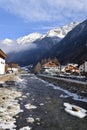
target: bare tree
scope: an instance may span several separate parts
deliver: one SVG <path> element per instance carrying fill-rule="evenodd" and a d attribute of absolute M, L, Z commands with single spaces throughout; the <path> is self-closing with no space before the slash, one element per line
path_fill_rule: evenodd
<path fill-rule="evenodd" d="M 36 73 L 36 74 L 40 72 L 41 68 L 41 63 L 39 61 L 34 68 L 34 73 Z"/>

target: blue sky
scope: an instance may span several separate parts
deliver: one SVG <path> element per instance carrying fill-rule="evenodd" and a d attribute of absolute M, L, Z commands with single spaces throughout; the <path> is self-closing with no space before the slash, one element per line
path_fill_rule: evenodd
<path fill-rule="evenodd" d="M 22 36 L 27 35 L 34 32 L 44 33 L 53 28 L 61 26 L 68 24 L 73 21 L 83 21 L 86 19 L 87 13 L 87 0 L 49 0 L 0 0 L 0 40 L 7 38 L 14 39 L 18 38 Z"/>

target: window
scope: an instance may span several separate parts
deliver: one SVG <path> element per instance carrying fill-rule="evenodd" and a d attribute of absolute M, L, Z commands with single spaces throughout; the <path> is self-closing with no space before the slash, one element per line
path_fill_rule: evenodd
<path fill-rule="evenodd" d="M 3 64 L 5 63 L 1 61 L 1 64 Z"/>

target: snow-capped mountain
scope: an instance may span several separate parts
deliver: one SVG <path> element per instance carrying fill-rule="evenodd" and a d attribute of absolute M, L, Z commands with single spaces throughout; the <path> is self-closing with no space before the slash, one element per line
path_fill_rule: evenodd
<path fill-rule="evenodd" d="M 26 36 L 21 37 L 16 40 L 18 44 L 24 44 L 31 43 L 41 38 L 42 36 L 42 34 L 38 33 L 34 33 L 30 34 Z"/>
<path fill-rule="evenodd" d="M 37 32 L 33 33 L 30 34 L 19 38 L 14 41 L 15 40 L 9 39 L 7 38 L 1 41 L 2 44 L 10 45 L 16 43 L 16 46 L 18 44 L 25 45 L 23 44 L 28 44 L 36 42 L 38 40 L 44 39 L 44 38 L 48 37 L 56 39 L 58 41 L 59 41 L 65 37 L 69 31 L 71 31 L 75 26 L 79 24 L 78 22 L 73 22 L 65 26 L 58 28 L 56 28 L 52 29 L 45 34 L 43 35 Z"/>
<path fill-rule="evenodd" d="M 79 24 L 79 22 L 73 22 L 65 26 L 59 28 L 55 28 L 49 31 L 48 31 L 46 35 L 49 37 L 55 37 L 64 38 L 67 34 L 67 33 L 73 29 L 73 28 Z"/>
<path fill-rule="evenodd" d="M 72 31 L 69 32 L 64 39 L 59 42 L 59 44 L 56 44 L 54 48 L 51 49 L 54 51 L 54 55 L 60 60 L 60 62 L 64 64 L 72 62 L 70 63 L 76 63 L 80 64 L 87 60 L 87 20 L 84 21 L 76 26 L 73 30 L 72 28 Z"/>
<path fill-rule="evenodd" d="M 26 44 L 28 43 L 28 44 L 37 41 L 35 40 L 40 40 L 46 37 L 49 37 L 54 38 L 58 41 L 59 41 L 66 36 L 68 32 L 72 30 L 75 26 L 79 24 L 78 22 L 73 22 L 68 25 L 58 28 L 56 28 L 52 29 L 45 34 L 43 35 L 39 33 L 35 32 L 37 33 L 32 33 L 28 35 L 18 38 L 16 41 L 18 44 L 23 44 L 21 45 Z"/>
<path fill-rule="evenodd" d="M 8 57 L 7 61 L 12 61 L 16 62 L 20 65 L 22 66 L 26 66 L 30 64 L 34 64 L 35 65 L 38 61 L 42 61 L 40 60 L 45 58 L 52 57 L 53 57 L 53 49 L 55 45 L 59 45 L 60 41 L 66 36 L 68 32 L 72 30 L 78 23 L 76 22 L 74 22 L 70 24 L 59 28 L 55 28 L 50 30 L 50 31 L 43 35 L 39 33 L 33 33 L 26 36 L 21 37 L 15 40 L 7 39 L 1 41 L 0 48 L 7 53 Z"/>

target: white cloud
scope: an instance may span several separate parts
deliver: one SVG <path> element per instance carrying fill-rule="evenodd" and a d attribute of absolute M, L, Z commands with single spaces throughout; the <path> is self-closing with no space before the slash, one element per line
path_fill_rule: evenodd
<path fill-rule="evenodd" d="M 13 40 L 7 38 L 1 41 L 1 42 L 6 45 L 10 45 L 9 46 L 13 44 Z"/>
<path fill-rule="evenodd" d="M 13 40 L 9 39 L 6 38 L 6 39 L 0 41 L 0 48 L 7 53 L 12 52 L 16 52 L 23 51 L 29 49 L 27 50 L 33 49 L 37 47 L 35 44 L 23 44 L 22 46 L 22 43 L 20 44 L 17 43 L 17 40 Z"/>
<path fill-rule="evenodd" d="M 72 17 L 76 19 L 76 18 L 81 19 L 81 17 L 83 18 L 87 17 L 83 14 L 86 13 L 87 13 L 87 0 L 58 0 L 0 0 L 0 7 L 11 13 L 21 17 L 22 18 L 28 21 L 38 22 L 39 21 L 56 21 L 60 19 L 63 20 L 67 18 L 68 16 L 68 18 L 72 18 Z"/>

